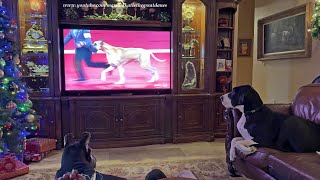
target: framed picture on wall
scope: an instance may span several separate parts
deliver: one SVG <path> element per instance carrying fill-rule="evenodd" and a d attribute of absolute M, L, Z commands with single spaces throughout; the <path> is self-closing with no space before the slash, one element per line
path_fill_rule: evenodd
<path fill-rule="evenodd" d="M 251 56 L 251 41 L 253 40 L 249 39 L 239 39 L 238 50 L 238 56 Z"/>
<path fill-rule="evenodd" d="M 258 23 L 258 45 L 257 50 L 258 60 L 271 60 L 284 59 L 305 58 L 311 56 L 311 32 L 309 31 L 311 24 L 311 13 L 312 3 L 307 3 L 307 4 L 290 9 L 273 15 L 259 20 Z"/>

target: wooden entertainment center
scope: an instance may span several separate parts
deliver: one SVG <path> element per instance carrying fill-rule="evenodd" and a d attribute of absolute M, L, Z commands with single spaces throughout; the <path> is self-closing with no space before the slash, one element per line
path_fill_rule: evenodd
<path fill-rule="evenodd" d="M 74 4 L 74 0 L 59 0 L 55 1 L 43 0 L 4 0 L 4 5 L 8 7 L 14 16 L 18 17 L 20 47 L 26 51 L 21 54 L 21 67 L 26 69 L 23 73 L 25 80 L 33 91 L 30 95 L 36 110 L 43 117 L 38 135 L 58 139 L 58 147 L 62 147 L 64 135 L 71 132 L 77 138 L 85 131 L 91 132 L 92 136 L 91 145 L 95 148 L 134 146 L 163 143 L 175 143 L 201 141 L 213 141 L 217 137 L 225 137 L 226 125 L 223 118 L 224 110 L 219 99 L 221 95 L 231 90 L 233 50 L 234 16 L 239 0 L 135 0 L 135 2 L 148 4 L 152 3 L 167 4 L 167 7 L 158 9 L 154 8 L 129 8 L 122 12 L 124 19 L 110 20 L 99 18 L 101 14 L 113 12 L 111 8 L 80 8 L 68 9 L 62 4 Z M 66 25 L 114 27 L 144 27 L 171 28 L 172 40 L 171 76 L 172 90 L 170 94 L 129 95 L 87 96 L 79 95 L 67 96 L 62 94 L 61 83 L 61 60 L 59 28 Z M 44 37 L 47 51 L 34 52 L 25 48 L 23 44 L 26 39 L 26 31 L 31 28 L 32 21 L 43 23 L 39 25 Z M 30 76 L 27 67 L 36 66 L 40 58 L 49 70 Z M 108 4 L 120 2 L 116 0 L 77 0 L 78 4 L 107 2 Z M 83 15 L 92 15 L 96 18 L 84 18 Z M 143 17 L 139 20 L 132 20 L 132 17 Z M 133 0 L 126 0 L 127 5 Z M 36 65 L 30 64 L 31 60 Z"/>

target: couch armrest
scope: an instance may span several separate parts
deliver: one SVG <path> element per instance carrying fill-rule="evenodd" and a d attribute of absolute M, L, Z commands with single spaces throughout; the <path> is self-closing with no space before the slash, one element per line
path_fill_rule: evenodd
<path fill-rule="evenodd" d="M 226 159 L 226 161 L 228 169 L 230 176 L 234 176 L 232 177 L 238 176 L 235 169 L 230 161 L 230 154 L 231 142 L 233 138 L 237 137 L 241 137 L 241 136 L 237 129 L 237 124 L 241 116 L 241 112 L 239 110 L 235 109 L 226 109 L 224 112 L 224 118 L 226 122 L 227 126 L 226 136 L 225 141 Z"/>
<path fill-rule="evenodd" d="M 291 104 L 264 104 L 273 111 L 276 112 L 286 114 L 288 115 L 292 113 L 291 108 Z"/>

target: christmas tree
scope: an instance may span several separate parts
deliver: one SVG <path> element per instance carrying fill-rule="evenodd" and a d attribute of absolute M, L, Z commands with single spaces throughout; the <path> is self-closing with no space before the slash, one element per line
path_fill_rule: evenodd
<path fill-rule="evenodd" d="M 9 151 L 15 153 L 21 160 L 24 147 L 24 141 L 27 135 L 36 130 L 38 125 L 38 117 L 36 113 L 32 108 L 32 103 L 29 99 L 27 85 L 21 81 L 22 74 L 17 67 L 20 62 L 19 57 L 19 51 L 17 50 L 17 46 L 15 38 L 15 33 L 17 26 L 15 22 L 7 14 L 7 13 L 0 3 L 0 152 L 5 152 Z"/>
<path fill-rule="evenodd" d="M 311 23 L 312 27 L 311 32 L 312 30 L 312 37 L 316 39 L 319 39 L 320 37 L 320 0 L 316 0 L 315 4 L 314 11 L 312 18 L 312 22 Z"/>

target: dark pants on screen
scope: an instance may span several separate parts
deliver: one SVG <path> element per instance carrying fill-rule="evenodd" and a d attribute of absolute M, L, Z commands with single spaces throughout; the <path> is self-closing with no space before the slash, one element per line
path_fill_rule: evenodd
<path fill-rule="evenodd" d="M 83 47 L 81 48 L 76 48 L 75 53 L 75 65 L 76 69 L 79 79 L 85 79 L 84 72 L 83 74 L 83 69 L 81 64 L 83 59 L 88 67 L 101 68 L 105 68 L 107 67 L 107 63 L 99 62 L 93 62 L 91 61 L 92 53 L 88 48 Z"/>

